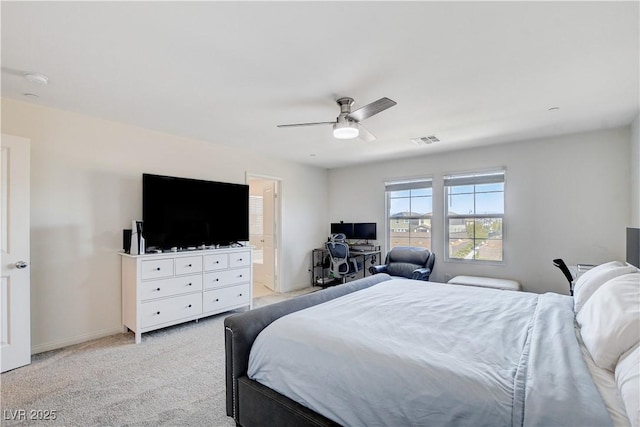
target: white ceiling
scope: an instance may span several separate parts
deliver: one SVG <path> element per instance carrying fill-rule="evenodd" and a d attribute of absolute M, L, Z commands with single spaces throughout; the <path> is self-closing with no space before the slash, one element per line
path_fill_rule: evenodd
<path fill-rule="evenodd" d="M 147 2 L 1 2 L 2 35 L 2 96 L 113 120 L 164 132 L 239 147 L 326 168 L 625 125 L 631 122 L 639 110 L 639 2 Z M 386 96 L 399 104 L 362 122 L 378 139 L 373 142 L 334 140 L 329 126 L 280 129 L 278 124 L 335 120 L 339 110 L 335 100 L 345 95 L 356 99 L 354 109 Z M 41 86 L 24 80 L 23 72 L 39 72 L 49 77 L 49 85 Z M 442 141 L 421 148 L 408 141 L 411 137 L 435 135 Z M 36 93 L 40 98 L 28 99 L 23 93 Z"/>

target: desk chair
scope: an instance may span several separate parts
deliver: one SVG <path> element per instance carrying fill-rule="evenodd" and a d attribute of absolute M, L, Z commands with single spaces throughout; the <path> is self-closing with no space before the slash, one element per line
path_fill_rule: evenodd
<path fill-rule="evenodd" d="M 567 279 L 569 283 L 569 285 L 570 295 L 573 296 L 573 277 L 569 269 L 563 259 L 554 259 L 553 261 L 553 265 L 559 268 Z"/>
<path fill-rule="evenodd" d="M 325 244 L 330 257 L 330 272 L 334 278 L 339 279 L 344 283 L 347 277 L 354 276 L 362 269 L 362 264 L 357 262 L 355 258 L 349 256 L 349 246 L 344 241 L 344 236 L 341 240 L 342 235 L 338 234 L 332 236 L 330 241 Z"/>

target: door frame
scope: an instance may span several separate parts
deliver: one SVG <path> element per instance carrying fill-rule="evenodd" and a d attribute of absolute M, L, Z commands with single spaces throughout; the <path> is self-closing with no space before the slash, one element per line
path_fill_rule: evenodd
<path fill-rule="evenodd" d="M 282 266 L 282 244 L 282 208 L 283 180 L 279 177 L 255 173 L 246 171 L 245 176 L 245 184 L 249 185 L 250 179 L 269 180 L 275 182 L 274 213 L 275 230 L 274 235 L 274 270 L 274 276 L 273 280 L 274 288 L 274 292 L 281 292 L 282 286 L 281 284 L 283 275 Z"/>
<path fill-rule="evenodd" d="M 32 344 L 31 340 L 30 279 L 31 262 L 30 245 L 30 139 L 2 133 L 0 146 L 9 148 L 6 161 L 4 156 L 0 154 L 1 161 L 0 170 L 5 165 L 9 174 L 7 192 L 9 206 L 3 206 L 3 210 L 8 208 L 6 220 L 8 240 L 3 242 L 2 264 L 2 277 L 7 277 L 6 284 L 7 288 L 2 287 L 1 303 L 6 306 L 6 311 L 0 307 L 0 325 L 2 329 L 0 343 L 0 371 L 5 372 L 31 363 Z M 5 175 L 5 171 L 1 170 L 0 179 Z M 18 262 L 24 262 L 25 266 L 18 266 Z M 16 210 L 23 207 L 26 212 Z"/>

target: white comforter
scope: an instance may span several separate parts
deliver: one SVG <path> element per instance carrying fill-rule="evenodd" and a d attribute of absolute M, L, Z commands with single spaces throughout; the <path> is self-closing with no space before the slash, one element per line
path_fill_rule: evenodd
<path fill-rule="evenodd" d="M 350 426 L 461 425 L 477 426 L 546 425 L 610 425 L 608 415 L 583 362 L 573 331 L 573 318 L 570 298 L 552 294 L 544 295 L 464 287 L 400 279 L 394 279 L 278 319 L 259 335 L 251 351 L 248 373 L 249 377 L 341 424 Z"/>

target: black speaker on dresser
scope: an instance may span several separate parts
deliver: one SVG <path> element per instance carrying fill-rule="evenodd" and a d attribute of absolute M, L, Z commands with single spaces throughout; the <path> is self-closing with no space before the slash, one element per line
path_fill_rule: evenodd
<path fill-rule="evenodd" d="M 126 254 L 130 253 L 131 244 L 132 230 L 130 229 L 123 229 L 123 250 Z"/>

